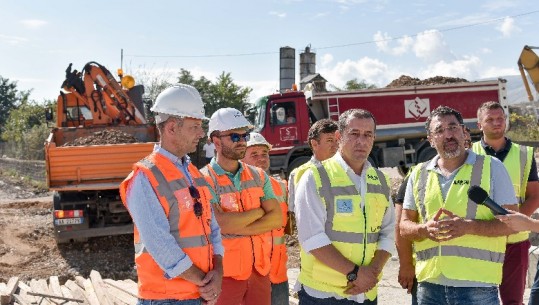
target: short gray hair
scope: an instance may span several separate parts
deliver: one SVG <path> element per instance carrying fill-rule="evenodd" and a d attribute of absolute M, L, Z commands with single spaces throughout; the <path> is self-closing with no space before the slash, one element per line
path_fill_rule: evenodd
<path fill-rule="evenodd" d="M 355 108 L 357 109 L 350 109 L 342 113 L 339 117 L 338 124 L 338 128 L 339 132 L 343 133 L 348 125 L 350 120 L 355 118 L 360 119 L 372 119 L 374 123 L 374 130 L 376 130 L 376 120 L 371 112 L 368 111 L 363 109 Z"/>

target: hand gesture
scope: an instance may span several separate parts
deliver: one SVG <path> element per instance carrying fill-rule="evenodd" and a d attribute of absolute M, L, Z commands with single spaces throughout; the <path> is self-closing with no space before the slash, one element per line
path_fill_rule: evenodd
<path fill-rule="evenodd" d="M 222 279 L 222 274 L 214 269 L 209 271 L 205 276 L 202 281 L 202 283 L 199 287 L 199 291 L 203 299 L 209 304 L 214 304 L 218 298 L 221 291 Z"/>
<path fill-rule="evenodd" d="M 378 281 L 377 274 L 375 268 L 368 266 L 360 266 L 357 274 L 357 278 L 354 282 L 349 282 L 346 290 L 345 291 L 346 294 L 355 295 L 366 292 L 371 289 L 374 288 Z"/>

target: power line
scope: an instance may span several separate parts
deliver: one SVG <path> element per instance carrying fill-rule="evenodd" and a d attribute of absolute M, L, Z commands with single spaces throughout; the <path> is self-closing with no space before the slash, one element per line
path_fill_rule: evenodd
<path fill-rule="evenodd" d="M 189 55 L 145 55 L 135 54 L 123 55 L 127 57 L 149 58 L 205 58 L 228 57 L 243 57 L 247 56 L 270 55 L 277 54 L 280 52 L 272 51 L 266 52 L 254 52 L 248 53 L 226 54 Z M 319 50 L 341 48 L 362 45 L 371 44 L 380 42 L 393 41 L 408 37 L 417 37 L 422 33 L 416 33 L 411 35 L 404 35 L 396 37 L 352 43 L 330 46 L 314 48 L 312 49 Z M 448 32 L 462 29 L 501 21 L 507 18 L 517 18 L 528 15 L 534 14 L 539 12 L 538 10 L 528 12 L 509 16 L 501 17 L 485 21 L 448 28 L 447 29 L 437 30 L 437 32 Z"/>

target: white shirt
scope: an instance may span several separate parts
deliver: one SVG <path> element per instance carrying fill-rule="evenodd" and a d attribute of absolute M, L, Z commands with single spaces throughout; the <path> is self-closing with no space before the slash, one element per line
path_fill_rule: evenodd
<path fill-rule="evenodd" d="M 308 253 L 312 250 L 331 244 L 331 241 L 325 231 L 325 224 L 327 217 L 326 210 L 316 189 L 316 183 L 311 170 L 307 170 L 300 179 L 296 187 L 295 202 L 295 209 L 296 223 L 298 231 L 298 239 L 303 250 Z M 395 221 L 394 208 L 390 195 L 388 199 L 390 203 L 382 220 L 381 227 L 377 249 L 393 254 L 394 250 L 394 229 Z M 357 175 L 344 160 L 339 152 L 333 157 L 343 167 L 348 175 L 355 185 L 362 198 L 361 203 L 361 209 L 364 206 L 367 186 L 366 183 L 366 175 L 367 169 L 372 165 L 366 160 L 361 175 Z M 334 297 L 338 299 L 343 299 L 342 296 L 317 290 L 304 285 L 302 286 L 308 294 L 317 298 L 325 298 Z M 347 299 L 355 301 L 359 303 L 363 303 L 365 298 L 364 294 L 350 295 Z M 295 287 L 296 292 L 301 289 L 301 285 L 298 280 Z"/>
<path fill-rule="evenodd" d="M 203 147 L 203 149 L 205 152 L 205 157 L 208 158 L 213 158 L 215 154 L 215 147 L 214 143 L 209 143 L 211 144 L 205 143 Z"/>

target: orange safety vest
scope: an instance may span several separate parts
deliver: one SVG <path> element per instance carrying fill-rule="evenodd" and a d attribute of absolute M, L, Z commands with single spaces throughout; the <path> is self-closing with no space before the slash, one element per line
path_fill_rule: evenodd
<path fill-rule="evenodd" d="M 271 283 L 278 284 L 287 281 L 287 258 L 288 260 L 285 238 L 284 229 L 287 223 L 287 217 L 288 207 L 286 199 L 287 198 L 286 189 L 286 181 L 281 181 L 270 176 L 270 179 L 272 186 L 274 192 L 280 205 L 282 213 L 282 227 L 277 229 L 272 230 L 272 241 L 273 239 L 271 257 L 271 269 L 269 275 Z"/>
<path fill-rule="evenodd" d="M 200 194 L 200 202 L 203 208 L 203 212 L 200 218 L 195 215 L 194 210 L 195 201 L 191 196 L 188 188 L 190 184 L 186 176 L 169 159 L 162 155 L 154 152 L 134 165 L 133 170 L 120 186 L 120 195 L 125 206 L 129 211 L 129 207 L 126 202 L 128 185 L 137 172 L 142 171 L 147 177 L 164 211 L 170 226 L 170 233 L 176 240 L 178 244 L 191 260 L 193 264 L 206 273 L 213 268 L 213 247 L 209 238 L 211 218 L 211 209 L 210 202 L 211 194 L 205 179 L 194 165 L 189 164 L 188 170 L 191 175 L 193 182 Z M 191 282 L 178 277 L 170 279 L 166 278 L 163 271 L 147 251 L 140 238 L 139 232 L 135 224 L 134 229 L 135 259 L 138 277 L 138 298 L 151 300 L 174 299 L 178 300 L 195 299 L 200 297 L 198 286 Z"/>
<path fill-rule="evenodd" d="M 225 254 L 223 260 L 223 276 L 232 278 L 238 280 L 245 280 L 249 278 L 252 272 L 253 268 L 263 276 L 267 276 L 270 270 L 271 232 L 262 234 L 245 236 L 246 235 L 222 234 L 222 242 L 225 249 Z M 261 207 L 261 199 L 264 195 L 263 184 L 264 186 L 264 172 L 260 169 L 246 164 L 240 161 L 242 169 L 240 176 L 241 191 L 238 191 L 231 180 L 226 174 L 218 175 L 210 165 L 206 165 L 201 171 L 206 177 L 209 184 L 213 186 L 216 193 L 219 199 L 221 209 L 225 212 L 241 212 L 250 210 Z"/>

